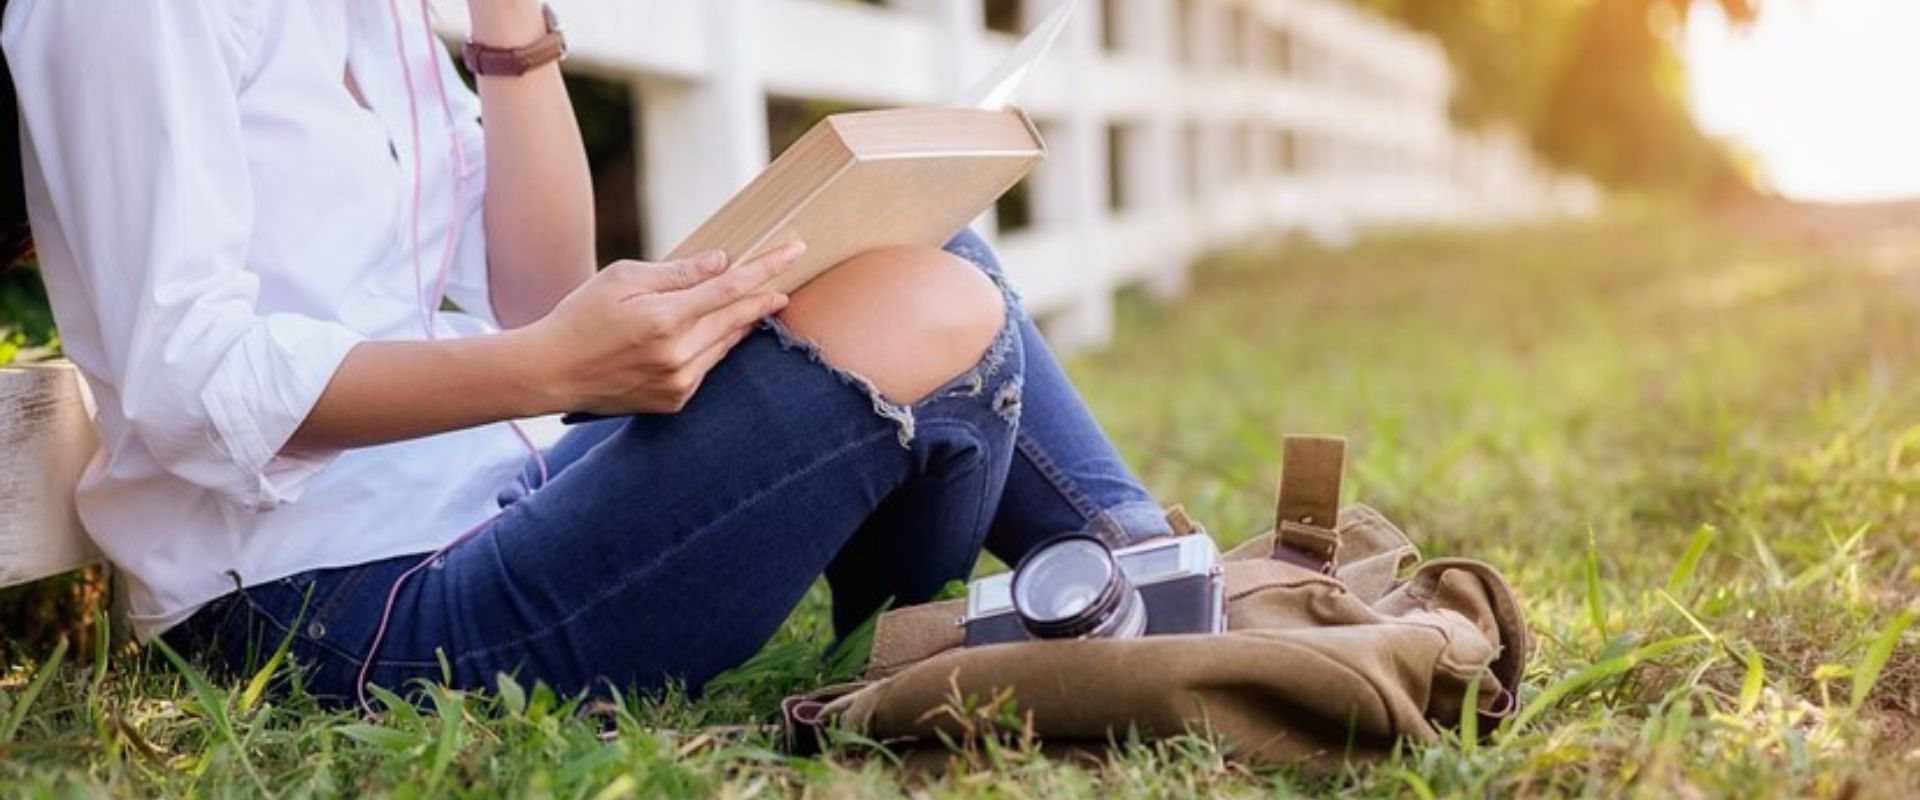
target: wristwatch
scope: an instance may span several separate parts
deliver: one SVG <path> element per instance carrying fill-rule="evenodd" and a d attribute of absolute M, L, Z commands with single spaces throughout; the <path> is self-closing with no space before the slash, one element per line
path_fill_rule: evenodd
<path fill-rule="evenodd" d="M 558 15 L 550 3 L 541 7 L 547 31 L 541 38 L 526 46 L 517 48 L 500 48 L 481 44 L 469 38 L 463 47 L 463 60 L 468 70 L 476 76 L 493 76 L 510 77 L 519 76 L 544 65 L 564 59 L 568 52 L 567 41 Z"/>

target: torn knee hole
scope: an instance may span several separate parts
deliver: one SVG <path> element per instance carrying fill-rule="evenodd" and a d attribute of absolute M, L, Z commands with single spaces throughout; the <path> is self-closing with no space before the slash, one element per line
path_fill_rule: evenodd
<path fill-rule="evenodd" d="M 989 355 L 1013 311 L 1000 287 L 978 269 L 957 256 L 932 248 L 901 247 L 876 250 L 847 260 L 797 293 L 780 318 L 787 327 L 816 346 L 827 362 L 876 386 L 895 404 L 914 404 L 933 396 Z"/>

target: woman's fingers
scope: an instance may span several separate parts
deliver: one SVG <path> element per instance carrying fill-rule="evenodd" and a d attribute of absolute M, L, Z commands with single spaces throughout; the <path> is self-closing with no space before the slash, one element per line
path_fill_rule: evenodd
<path fill-rule="evenodd" d="M 787 305 L 787 296 L 775 293 L 753 294 L 698 319 L 685 335 L 689 344 L 703 355 L 715 345 L 738 335 L 744 336 L 760 320 L 777 313 Z"/>
<path fill-rule="evenodd" d="M 724 252 L 716 250 L 673 261 L 658 263 L 638 261 L 621 261 L 609 266 L 607 270 L 619 284 L 622 298 L 644 295 L 683 291 L 702 284 L 726 272 L 728 258 Z"/>
<path fill-rule="evenodd" d="M 805 250 L 805 244 L 796 242 L 787 244 L 754 258 L 735 265 L 723 273 L 691 287 L 674 292 L 674 302 L 684 319 L 690 323 L 759 293 L 769 282 L 787 269 Z"/>

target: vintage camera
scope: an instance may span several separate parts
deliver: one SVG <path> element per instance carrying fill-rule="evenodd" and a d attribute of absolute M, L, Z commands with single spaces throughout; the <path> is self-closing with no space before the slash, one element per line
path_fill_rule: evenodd
<path fill-rule="evenodd" d="M 967 646 L 1045 639 L 1118 638 L 1158 635 L 1219 633 L 1225 630 L 1225 599 L 1219 550 L 1205 533 L 1155 540 L 1116 551 L 1093 536 L 1071 535 L 1055 539 L 1027 555 L 1013 571 L 980 579 L 969 586 L 965 616 L 961 619 Z"/>

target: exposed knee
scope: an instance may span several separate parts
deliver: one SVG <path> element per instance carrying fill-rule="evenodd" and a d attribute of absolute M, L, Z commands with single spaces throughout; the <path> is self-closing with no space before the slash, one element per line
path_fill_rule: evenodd
<path fill-rule="evenodd" d="M 794 293 L 780 319 L 795 333 L 815 343 L 833 366 L 868 379 L 890 401 L 906 404 L 916 403 L 977 364 L 1001 332 L 1007 312 L 1001 290 L 973 265 L 941 250 L 928 247 L 890 247 L 855 256 Z"/>

